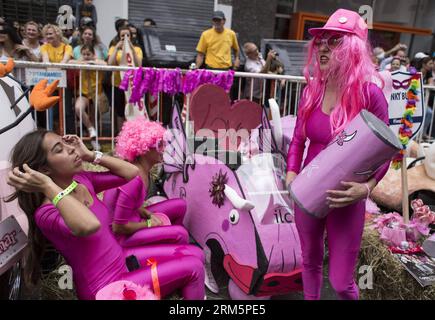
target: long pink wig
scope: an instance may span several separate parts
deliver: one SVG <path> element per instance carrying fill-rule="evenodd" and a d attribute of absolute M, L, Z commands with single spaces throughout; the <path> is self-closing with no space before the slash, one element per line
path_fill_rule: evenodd
<path fill-rule="evenodd" d="M 118 156 L 128 161 L 132 162 L 138 157 L 147 153 L 150 149 L 155 148 L 158 142 L 162 140 L 166 130 L 162 126 L 160 123 L 147 120 L 144 118 L 137 118 L 130 121 L 126 121 L 123 125 L 122 130 L 116 138 L 116 142 L 115 151 Z"/>
<path fill-rule="evenodd" d="M 342 33 L 343 37 L 342 41 L 336 48 L 332 49 L 328 70 L 324 71 L 320 70 L 319 62 L 317 56 L 317 50 L 312 39 L 308 45 L 308 55 L 306 64 L 303 71 L 307 84 L 304 90 L 299 108 L 299 116 L 303 119 L 305 124 L 310 115 L 317 106 L 321 107 L 327 81 L 333 81 L 337 85 L 336 89 L 338 105 L 333 110 L 330 117 L 331 132 L 333 136 L 341 132 L 348 122 L 352 120 L 363 108 L 369 104 L 369 88 L 368 83 L 374 82 L 377 77 L 379 83 L 384 83 L 376 70 L 371 58 L 371 45 L 354 34 Z"/>

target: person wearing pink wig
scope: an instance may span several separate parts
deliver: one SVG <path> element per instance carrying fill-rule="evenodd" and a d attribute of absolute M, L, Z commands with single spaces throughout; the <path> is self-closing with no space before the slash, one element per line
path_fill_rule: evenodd
<path fill-rule="evenodd" d="M 172 199 L 160 202 L 146 207 L 143 205 L 146 197 L 147 190 L 150 186 L 149 174 L 152 167 L 162 161 L 162 154 L 164 145 L 163 140 L 165 130 L 160 123 L 149 121 L 142 117 L 125 122 L 120 133 L 116 138 L 115 152 L 117 156 L 135 165 L 138 169 L 139 175 L 126 184 L 117 188 L 106 191 L 103 200 L 113 213 L 112 229 L 123 246 L 127 247 L 155 243 L 170 243 L 187 244 L 189 239 L 188 234 L 182 224 L 186 208 L 185 200 L 179 199 Z M 164 223 L 161 219 L 167 216 L 171 222 Z M 161 226 L 164 224 L 173 224 L 170 226 Z"/>
<path fill-rule="evenodd" d="M 388 116 L 387 103 L 382 91 L 375 83 L 384 84 L 371 59 L 371 48 L 367 41 L 368 27 L 362 18 L 355 12 L 339 9 L 329 19 L 324 27 L 308 30 L 313 37 L 308 46 L 308 58 L 303 72 L 307 82 L 299 106 L 298 117 L 292 141 L 287 156 L 287 186 L 293 181 L 301 169 L 306 139 L 310 141 L 303 167 L 307 166 L 329 143 L 362 109 L 366 109 L 388 124 Z M 302 273 L 305 299 L 319 299 L 322 286 L 322 271 L 324 252 L 324 234 L 326 228 L 329 254 L 329 281 L 340 299 L 359 299 L 359 293 L 353 277 L 363 231 L 365 212 L 365 199 L 388 170 L 389 163 L 384 163 L 366 183 L 342 182 L 344 190 L 329 190 L 327 200 L 331 210 L 325 218 L 321 219 L 310 216 L 295 205 L 295 220 L 301 243 L 303 262 L 303 269 Z"/>

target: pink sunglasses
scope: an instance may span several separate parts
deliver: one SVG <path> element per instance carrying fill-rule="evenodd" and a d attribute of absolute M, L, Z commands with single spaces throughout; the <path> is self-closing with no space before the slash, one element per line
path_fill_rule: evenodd
<path fill-rule="evenodd" d="M 334 34 L 328 37 L 322 38 L 316 36 L 313 40 L 314 45 L 316 48 L 320 48 L 323 43 L 329 50 L 330 50 L 334 49 L 341 44 L 343 40 L 343 36 L 339 34 Z"/>

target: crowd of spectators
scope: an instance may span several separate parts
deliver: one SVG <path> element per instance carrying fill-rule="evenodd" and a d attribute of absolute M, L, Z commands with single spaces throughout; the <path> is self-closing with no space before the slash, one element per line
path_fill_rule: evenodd
<path fill-rule="evenodd" d="M 122 48 L 124 37 L 128 37 L 128 42 L 133 50 L 134 62 L 136 66 L 141 66 L 144 50 L 143 37 L 140 29 L 125 19 L 118 19 L 115 24 L 117 34 L 110 43 L 109 48 L 103 43 L 97 33 L 96 26 L 98 14 L 92 0 L 78 1 L 74 14 L 70 18 L 73 24 L 66 24 L 63 20 L 63 13 L 59 13 L 55 23 L 50 23 L 43 25 L 34 21 L 29 21 L 23 24 L 0 17 L 0 60 L 11 58 L 16 60 L 37 62 L 110 65 L 119 65 L 122 54 Z M 79 83 L 79 73 L 68 69 L 67 76 L 68 87 L 62 89 L 64 96 L 65 124 L 66 133 L 76 133 L 78 120 L 82 122 L 94 148 L 100 149 L 95 139 L 97 135 L 93 117 L 95 104 L 97 106 L 101 115 L 109 109 L 109 99 L 111 92 L 110 73 L 98 72 L 98 82 L 95 71 L 83 71 L 81 75 L 81 87 Z M 120 81 L 119 71 L 115 76 L 114 87 L 116 113 L 118 117 L 116 131 L 119 131 L 124 120 L 123 108 L 125 104 L 125 93 L 117 88 Z M 58 129 L 58 106 L 54 106 L 46 124 L 47 118 L 44 113 L 37 113 L 37 122 L 39 127 Z M 25 69 L 17 68 L 15 74 L 18 80 L 25 83 Z M 144 26 L 155 26 L 155 22 L 147 17 L 144 21 Z"/>
<path fill-rule="evenodd" d="M 392 72 L 401 71 L 408 72 L 412 68 L 419 72 L 421 72 L 423 81 L 423 85 L 435 85 L 435 51 L 431 56 L 429 53 L 421 52 L 417 52 L 411 59 L 407 54 L 407 46 L 401 43 L 399 43 L 389 50 L 385 51 L 382 47 L 375 47 L 373 50 L 373 60 L 377 65 L 380 71 L 386 70 Z M 430 90 L 424 102 L 425 114 L 425 120 L 423 126 L 423 135 L 428 137 L 430 136 L 434 136 L 434 132 L 429 132 L 431 123 L 433 116 L 433 107 L 435 91 Z"/>
<path fill-rule="evenodd" d="M 77 1 L 72 27 L 60 22 L 62 13 L 56 19 L 59 24 L 49 24 L 43 25 L 33 20 L 21 25 L 5 18 L 0 18 L 0 59 L 14 58 L 18 60 L 41 62 L 110 65 L 116 66 L 121 63 L 124 40 L 126 37 L 136 66 L 142 65 L 146 61 L 142 31 L 143 28 L 156 27 L 155 21 L 149 18 L 144 19 L 142 26 L 135 26 L 126 19 L 118 19 L 115 23 L 116 34 L 107 46 L 103 43 L 98 35 L 96 27 L 98 16 L 92 0 Z M 236 33 L 225 26 L 226 18 L 222 11 L 214 11 L 211 20 L 212 27 L 202 33 L 196 48 L 197 57 L 193 68 L 204 67 L 210 69 L 227 70 L 231 69 L 255 73 L 284 74 L 284 65 L 279 59 L 277 52 L 271 49 L 267 50 L 264 57 L 255 43 L 247 42 L 241 46 L 245 57 L 245 63 L 240 67 L 240 51 Z M 78 74 L 70 71 L 67 79 L 74 78 L 73 85 L 63 89 L 65 96 L 65 127 L 67 133 L 77 133 L 77 119 L 81 120 L 90 138 L 94 140 L 93 145 L 97 150 L 99 145 L 95 142 L 96 130 L 92 117 L 96 101 L 101 115 L 108 110 L 113 86 L 114 96 L 114 109 L 116 116 L 115 133 L 119 131 L 124 120 L 125 93 L 117 87 L 121 81 L 119 72 L 115 73 L 113 84 L 111 74 L 99 72 L 98 82 L 96 78 L 96 72 L 81 72 L 81 91 L 78 84 Z M 412 67 L 421 72 L 424 85 L 434 85 L 435 56 L 420 51 L 412 57 L 408 57 L 406 45 L 399 43 L 389 50 L 379 47 L 373 48 L 373 61 L 378 67 L 379 71 L 407 71 Z M 244 87 L 237 97 L 250 99 L 260 103 L 264 102 L 263 91 L 268 96 L 276 95 L 278 102 L 285 86 L 284 81 L 270 82 L 250 79 L 244 82 Z M 432 116 L 432 108 L 434 92 L 432 91 L 427 108 L 425 129 L 427 132 Z M 41 114 L 38 118 L 38 125 L 46 127 L 46 117 Z M 17 73 L 17 78 L 24 82 L 26 77 L 22 68 Z M 53 108 L 53 119 L 58 118 L 58 111 Z M 56 120 L 51 120 L 50 125 L 56 129 Z"/>

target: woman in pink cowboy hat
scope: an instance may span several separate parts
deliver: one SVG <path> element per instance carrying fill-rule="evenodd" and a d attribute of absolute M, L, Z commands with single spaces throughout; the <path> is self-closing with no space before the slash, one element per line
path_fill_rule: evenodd
<path fill-rule="evenodd" d="M 388 116 L 387 103 L 381 89 L 372 82 L 383 83 L 371 59 L 371 49 L 367 40 L 368 28 L 363 19 L 355 12 L 339 9 L 329 19 L 323 28 L 310 28 L 309 32 L 313 37 L 308 46 L 308 57 L 304 72 L 307 83 L 299 107 L 298 117 L 293 139 L 287 157 L 287 185 L 291 183 L 300 171 L 306 138 L 310 141 L 303 168 L 326 147 L 362 109 L 366 109 L 388 124 Z M 329 280 L 340 299 L 358 299 L 359 293 L 353 277 L 363 231 L 365 212 L 365 199 L 387 171 L 389 164 L 385 163 L 374 173 L 366 183 L 343 182 L 343 190 L 329 190 L 327 200 L 331 209 L 328 215 L 321 219 L 310 216 L 296 206 L 295 217 L 302 248 L 304 293 L 305 299 L 319 299 L 322 285 L 322 269 L 324 253 L 324 233 L 326 228 L 329 253 Z"/>

